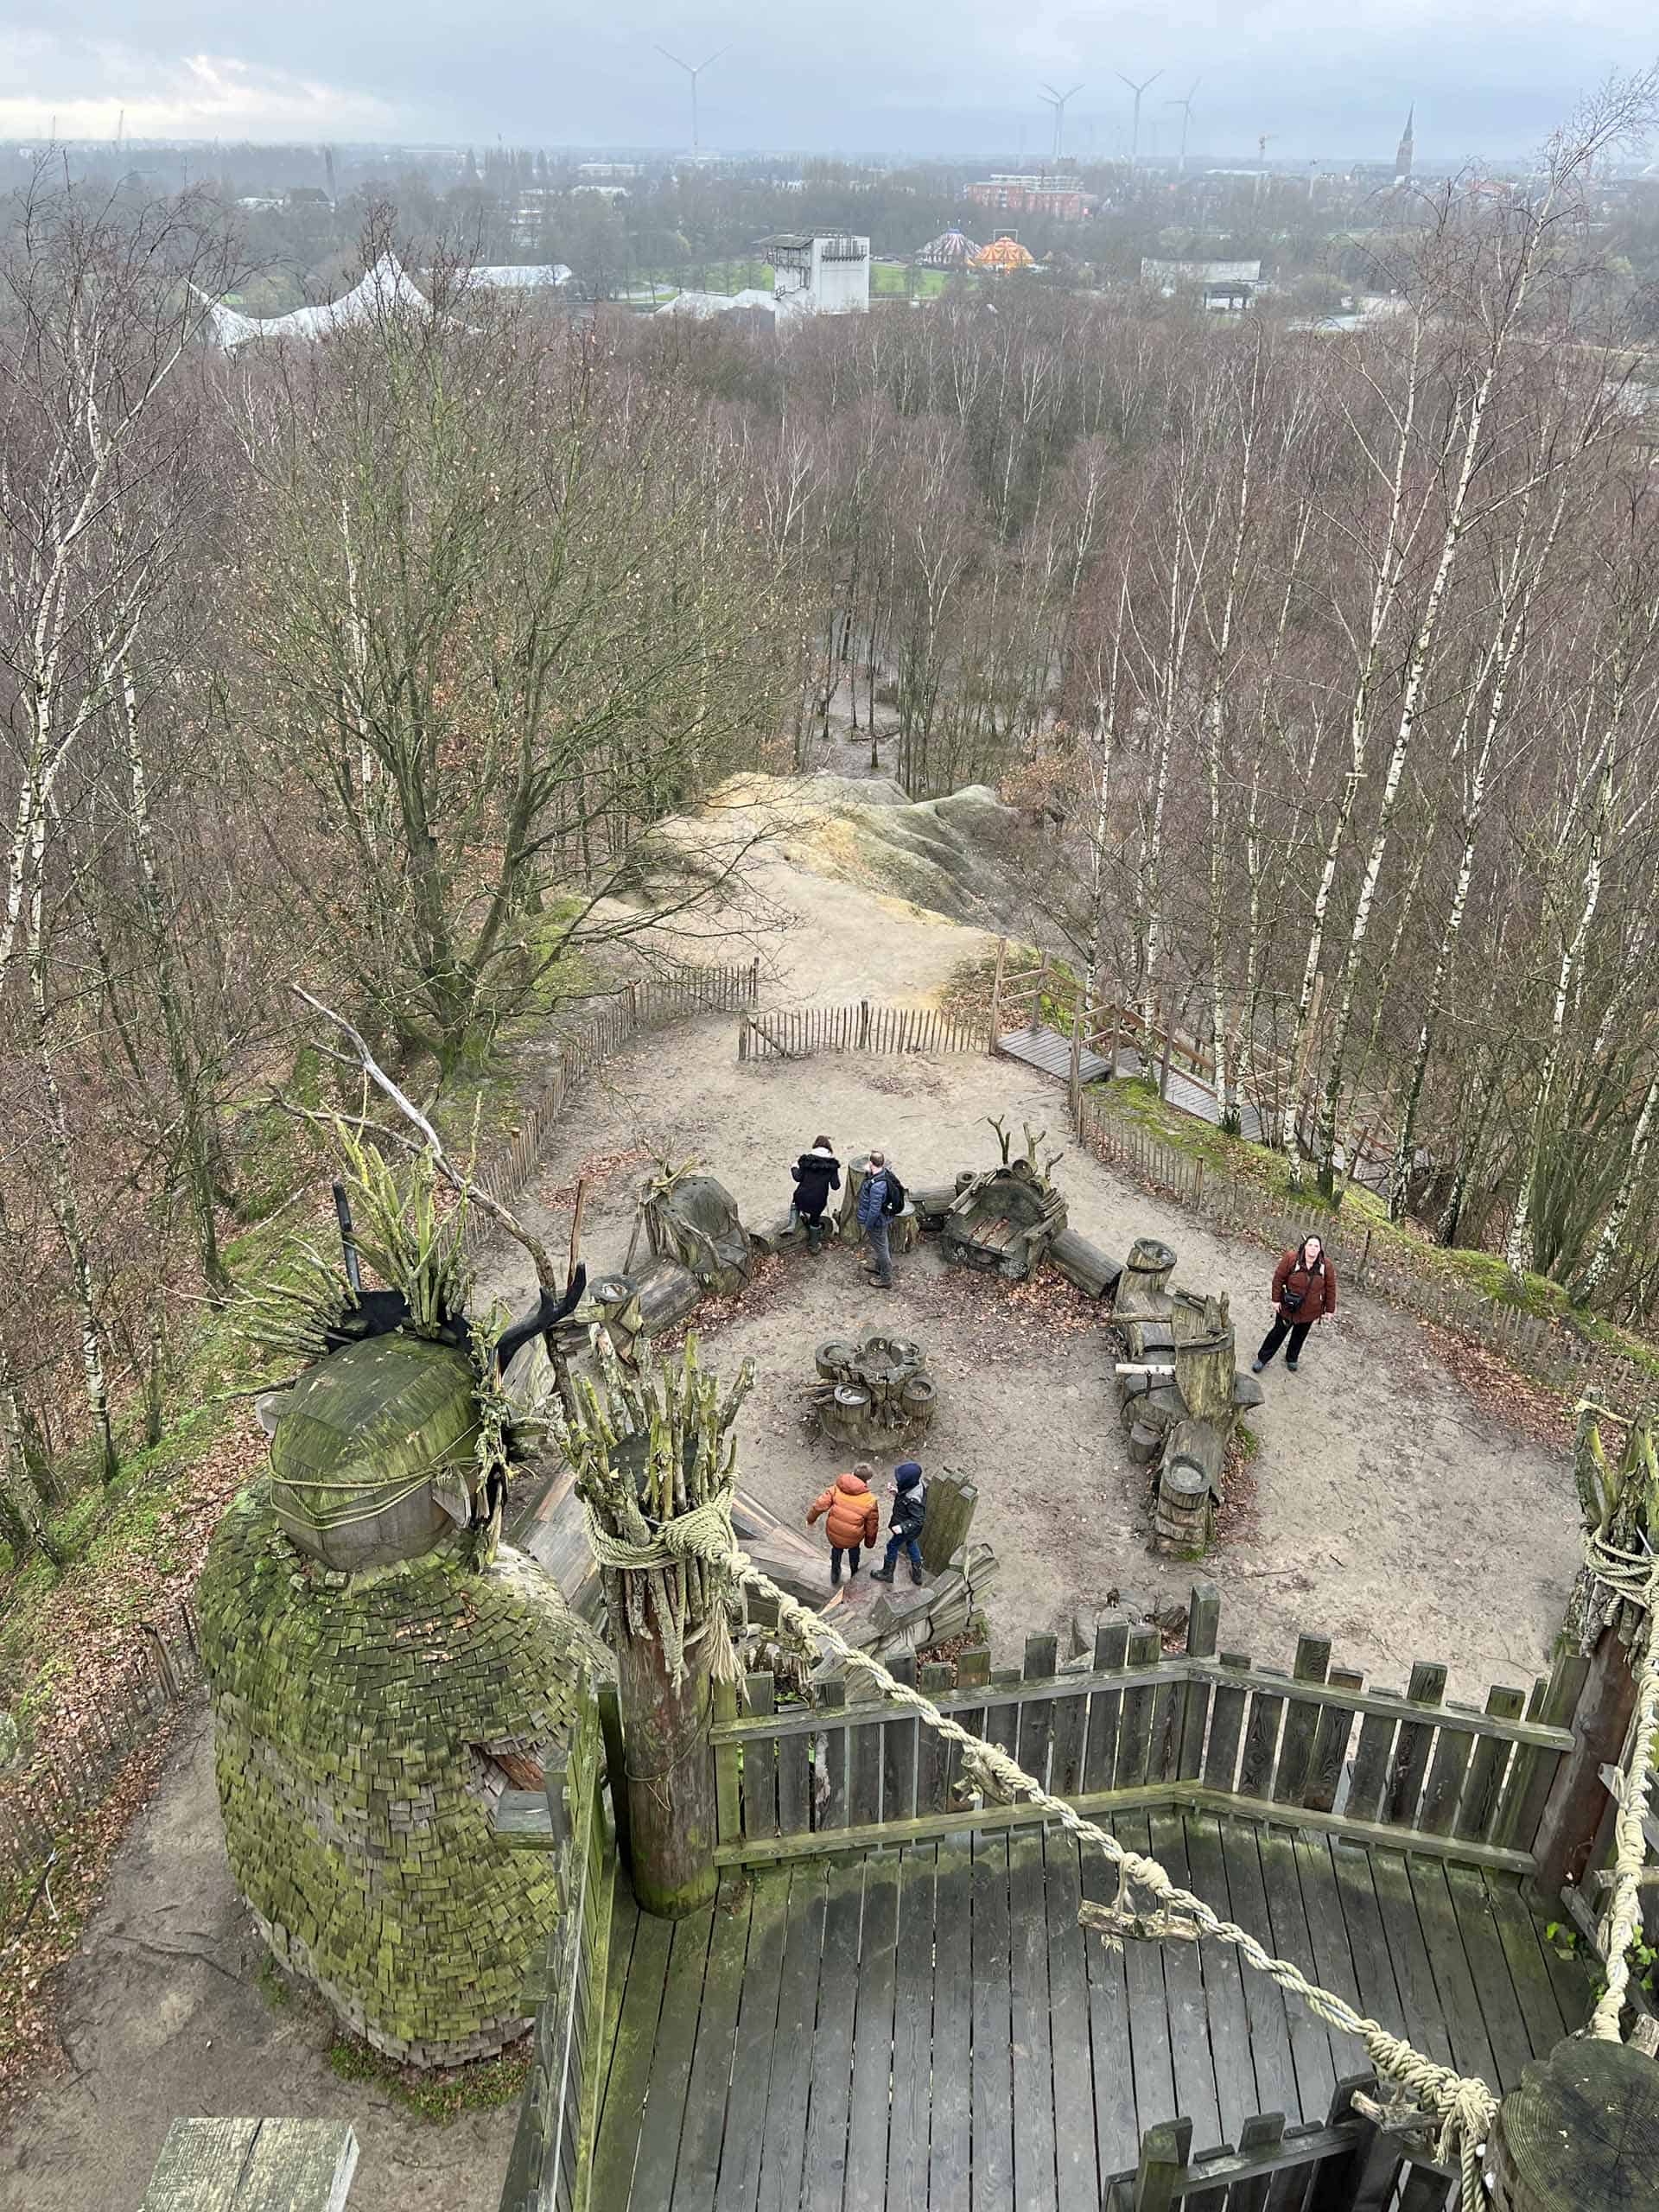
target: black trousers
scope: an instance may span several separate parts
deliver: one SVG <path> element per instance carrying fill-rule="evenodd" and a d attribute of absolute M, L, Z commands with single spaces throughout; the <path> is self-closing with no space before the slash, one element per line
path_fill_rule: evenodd
<path fill-rule="evenodd" d="M 1287 1334 L 1291 1339 L 1287 1364 L 1294 1366 L 1299 1362 L 1305 1341 L 1313 1324 L 1306 1322 L 1289 1322 L 1281 1315 L 1275 1315 L 1273 1324 L 1259 1351 L 1257 1358 L 1264 1363 L 1272 1361 Z"/>
<path fill-rule="evenodd" d="M 839 1582 L 844 1555 L 851 1574 L 856 1574 L 860 1567 L 861 1548 L 858 1545 L 844 1548 L 831 1546 L 832 1582 Z"/>

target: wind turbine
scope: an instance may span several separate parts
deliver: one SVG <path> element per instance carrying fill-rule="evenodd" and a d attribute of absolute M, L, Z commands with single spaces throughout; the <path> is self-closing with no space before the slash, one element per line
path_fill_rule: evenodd
<path fill-rule="evenodd" d="M 686 73 L 690 81 L 691 149 L 694 163 L 700 154 L 697 93 L 697 82 L 700 73 L 731 49 L 728 47 L 718 50 L 696 65 L 691 65 L 658 44 L 655 49 Z"/>
<path fill-rule="evenodd" d="M 1131 158 L 1131 170 L 1135 168 L 1137 162 L 1141 101 L 1143 94 L 1164 73 L 1160 70 L 1139 84 L 1118 73 L 1120 79 L 1127 85 L 1134 94 L 1134 112 Z"/>
<path fill-rule="evenodd" d="M 1195 79 L 1185 99 L 1173 98 L 1166 99 L 1163 105 L 1178 107 L 1182 111 L 1183 118 L 1180 138 L 1178 174 L 1184 176 L 1185 173 L 1188 134 L 1192 105 L 1201 79 Z"/>
<path fill-rule="evenodd" d="M 1040 88 L 1045 101 L 1053 108 L 1055 116 L 1052 152 L 1052 158 L 1058 162 L 1062 152 L 1065 110 L 1067 103 L 1083 86 L 1080 82 L 1063 94 L 1045 83 Z"/>

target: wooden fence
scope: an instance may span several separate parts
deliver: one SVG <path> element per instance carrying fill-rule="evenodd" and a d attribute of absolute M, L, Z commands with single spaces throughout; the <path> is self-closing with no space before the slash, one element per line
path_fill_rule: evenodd
<path fill-rule="evenodd" d="M 506 1793 L 497 1817 L 498 1833 L 507 1844 L 532 1828 L 543 1837 L 550 1810 L 559 1840 L 553 1862 L 561 1889 L 562 1914 L 526 2001 L 537 2006 L 533 2052 L 499 2212 L 589 2212 L 593 2142 L 597 2117 L 615 1854 L 607 1825 L 600 1705 L 592 1695 L 578 1692 L 579 1719 L 561 1767 L 550 1762 L 545 1791 Z"/>
<path fill-rule="evenodd" d="M 1053 1793 L 1090 1815 L 1179 1807 L 1282 1819 L 1363 1841 L 1526 1873 L 1543 1807 L 1560 1758 L 1574 1743 L 1568 1726 L 1581 1675 L 1565 1661 L 1530 1694 L 1494 1687 L 1482 1712 L 1444 1700 L 1446 1668 L 1420 1662 L 1405 1694 L 1365 1690 L 1360 1675 L 1331 1669 L 1328 1641 L 1303 1636 L 1291 1676 L 1217 1649 L 1219 1601 L 1211 1586 L 1194 1589 L 1185 1650 L 1165 1656 L 1157 1630 L 1103 1622 L 1087 1670 L 1057 1673 L 1054 1636 L 1028 1637 L 1023 1670 L 990 1675 L 984 1651 L 963 1653 L 952 1691 L 949 1668 L 889 1662 L 968 1728 L 1007 1751 Z M 751 1675 L 744 1719 L 728 1688 L 713 1731 L 720 1862 L 749 1864 L 1023 1823 L 1043 1817 L 1028 1805 L 967 1807 L 952 1795 L 960 1775 L 958 1748 L 899 1707 L 883 1703 L 843 1706 L 830 1684 L 816 1707 L 774 1714 L 772 1677 Z"/>
<path fill-rule="evenodd" d="M 511 1205 L 524 1190 L 550 1141 L 551 1130 L 575 1085 L 642 1034 L 698 1014 L 731 1012 L 754 1003 L 759 990 L 759 962 L 739 965 L 682 969 L 668 975 L 642 980 L 609 995 L 601 1008 L 563 1038 L 549 1084 L 526 1111 L 510 1141 L 480 1162 L 474 1179 L 501 1204 Z M 464 1242 L 469 1251 L 492 1241 L 499 1232 L 486 1215 L 469 1216 Z"/>
<path fill-rule="evenodd" d="M 52 1751 L 9 1780 L 0 1777 L 0 1926 L 27 1909 L 33 1900 L 23 1893 L 60 1840 L 85 1815 L 103 1802 L 133 1751 L 153 1737 L 166 1714 L 200 1677 L 200 1644 L 194 1613 L 186 1604 L 165 1632 L 148 1623 L 142 1631 L 147 1660 L 143 1672 L 111 1704 L 96 1710 L 74 1732 L 58 1738 Z"/>
<path fill-rule="evenodd" d="M 1316 2208 L 1316 2212 L 1446 2212 L 1455 2181 L 1452 2174 L 1377 2125 L 1363 2107 L 1380 2094 L 1374 2075 L 1339 2082 L 1325 2124 L 1287 2129 L 1283 2114 L 1258 2115 L 1243 2121 L 1238 2143 L 1192 2156 L 1192 2123 L 1185 2118 L 1154 2126 L 1143 2137 L 1136 2170 L 1110 2177 L 1103 2186 L 1102 2212 L 1169 2212 L 1179 2204 L 1193 2212 L 1261 2212 L 1263 2206 Z"/>
<path fill-rule="evenodd" d="M 982 1018 L 964 1018 L 935 1007 L 884 1005 L 863 1000 L 839 1006 L 806 1007 L 744 1015 L 738 1032 L 738 1057 L 741 1061 L 802 1058 L 822 1052 L 854 1052 L 866 1055 L 982 1052 L 988 1049 L 988 1032 Z"/>
<path fill-rule="evenodd" d="M 1292 1248 L 1308 1234 L 1320 1235 L 1342 1280 L 1387 1299 L 1425 1320 L 1482 1344 L 1537 1379 L 1573 1395 L 1600 1395 L 1617 1407 L 1632 1408 L 1653 1394 L 1654 1376 L 1634 1360 L 1560 1325 L 1494 1299 L 1482 1288 L 1445 1280 L 1420 1263 L 1408 1243 L 1381 1241 L 1365 1224 L 1315 1205 L 1291 1207 L 1248 1179 L 1206 1172 L 1205 1162 L 1110 1115 L 1094 1097 L 1084 1095 L 1077 1119 L 1077 1141 L 1097 1158 L 1231 1235 L 1249 1236 L 1275 1252 Z"/>

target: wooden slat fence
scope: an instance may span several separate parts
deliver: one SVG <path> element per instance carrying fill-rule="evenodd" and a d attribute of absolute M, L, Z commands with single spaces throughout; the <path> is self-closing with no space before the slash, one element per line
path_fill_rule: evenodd
<path fill-rule="evenodd" d="M 1444 1700 L 1445 1669 L 1421 1663 L 1406 1693 L 1366 1690 L 1359 1675 L 1331 1669 L 1327 1641 L 1302 1637 L 1291 1675 L 1255 1666 L 1246 1656 L 1217 1650 L 1219 1600 L 1208 1585 L 1194 1591 L 1185 1649 L 1166 1655 L 1156 1630 L 1104 1620 L 1087 1669 L 1057 1673 L 1052 1636 L 1028 1637 L 1024 1669 L 988 1674 L 986 1653 L 962 1654 L 954 1691 L 946 1669 L 924 1668 L 918 1686 L 973 1732 L 1008 1748 L 1048 1789 L 1090 1814 L 1182 1807 L 1292 1821 L 1363 1841 L 1524 1873 L 1556 1766 L 1574 1741 L 1568 1727 L 1579 1677 L 1567 1662 L 1524 1694 L 1497 1686 L 1481 1710 Z M 1042 1817 L 1027 1805 L 974 1807 L 956 1796 L 957 1752 L 903 1710 L 880 1701 L 772 1712 L 772 1677 L 751 1676 L 744 1719 L 729 1690 L 713 1731 L 720 1861 L 741 1865 L 1022 1823 Z M 909 1659 L 892 1662 L 899 1681 L 917 1681 Z"/>
<path fill-rule="evenodd" d="M 533 1801 L 538 1818 L 550 1807 L 564 1834 L 553 1861 L 561 1887 L 563 1915 L 548 1943 L 538 1981 L 529 1995 L 537 2007 L 533 2055 L 500 2204 L 501 2212 L 588 2212 L 608 1966 L 614 1849 L 607 1830 L 604 1796 L 604 1763 L 597 1702 L 585 1695 L 562 1775 L 550 1764 L 547 1793 L 512 1793 Z M 512 1816 L 505 1806 L 497 1825 L 505 1827 Z"/>
<path fill-rule="evenodd" d="M 983 1052 L 988 1049 L 988 1032 L 983 1018 L 963 1018 L 939 1007 L 892 1006 L 864 1000 L 838 1006 L 802 1007 L 745 1014 L 740 1024 L 737 1045 L 740 1061 L 803 1058 L 822 1052 L 847 1052 L 871 1055 Z"/>
<path fill-rule="evenodd" d="M 1325 2124 L 1287 2128 L 1280 2113 L 1244 2119 L 1236 2143 L 1192 2155 L 1191 2121 L 1183 2118 L 1153 2127 L 1142 2139 L 1137 2168 L 1105 2181 L 1101 2212 L 1171 2212 L 1179 2204 L 1193 2212 L 1260 2212 L 1263 2206 L 1318 2207 L 1319 2212 L 1446 2212 L 1457 2179 L 1449 2170 L 1433 2163 L 1421 2145 L 1387 2133 L 1355 2103 L 1356 2097 L 1374 2102 L 1379 2093 L 1374 2075 L 1338 2082 Z"/>
<path fill-rule="evenodd" d="M 142 1630 L 146 1661 L 143 1672 L 112 1702 L 94 1711 L 73 1731 L 55 1738 L 52 1750 L 10 1777 L 0 1778 L 0 1930 L 5 1930 L 28 1908 L 37 1877 L 57 1842 L 107 1796 L 131 1754 L 156 1733 L 164 1717 L 201 1677 L 196 1618 L 188 1604 L 168 1622 L 166 1633 L 151 1623 Z"/>
<path fill-rule="evenodd" d="M 1249 1236 L 1274 1252 L 1291 1248 L 1309 1233 L 1319 1233 L 1344 1281 L 1371 1291 L 1432 1324 L 1484 1344 L 1546 1383 L 1569 1394 L 1600 1395 L 1614 1404 L 1638 1402 L 1651 1391 L 1652 1376 L 1629 1357 L 1539 1316 L 1494 1300 L 1479 1287 L 1446 1281 L 1416 1261 L 1408 1246 L 1395 1249 L 1376 1241 L 1367 1226 L 1319 1207 L 1290 1208 L 1249 1179 L 1205 1171 L 1205 1162 L 1110 1115 L 1093 1097 L 1084 1095 L 1077 1119 L 1077 1140 L 1097 1158 L 1230 1234 Z"/>
<path fill-rule="evenodd" d="M 564 1037 L 550 1079 L 541 1096 L 527 1109 L 512 1140 L 479 1162 L 474 1179 L 501 1204 L 511 1205 L 524 1190 L 550 1141 L 551 1131 L 575 1086 L 644 1033 L 702 1014 L 728 1014 L 754 1004 L 759 987 L 759 963 L 684 969 L 636 982 L 609 995 L 597 1011 Z M 481 1212 L 468 1218 L 464 1241 L 468 1250 L 476 1250 L 499 1233 Z"/>

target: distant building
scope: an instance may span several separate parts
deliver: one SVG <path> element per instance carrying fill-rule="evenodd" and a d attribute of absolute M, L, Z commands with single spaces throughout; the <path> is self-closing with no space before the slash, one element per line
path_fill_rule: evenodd
<path fill-rule="evenodd" d="M 641 175 L 641 166 L 636 163 L 606 162 L 587 162 L 577 166 L 577 176 L 588 183 L 599 185 L 632 182 Z"/>
<path fill-rule="evenodd" d="M 432 307 L 392 253 L 382 255 L 352 289 L 334 302 L 305 307 L 276 317 L 251 318 L 194 288 L 207 308 L 209 334 L 220 347 L 230 352 L 249 342 L 286 340 L 312 341 L 325 339 L 341 330 L 402 315 L 429 318 Z"/>
<path fill-rule="evenodd" d="M 605 182 L 585 182 L 574 185 L 569 188 L 571 196 L 594 196 L 601 198 L 612 205 L 619 206 L 627 200 L 631 196 L 628 188 L 625 185 Z"/>
<path fill-rule="evenodd" d="M 1395 181 L 1396 185 L 1402 186 L 1409 182 L 1412 177 L 1414 152 L 1414 103 L 1409 111 L 1404 130 L 1397 149 L 1395 161 Z"/>
<path fill-rule="evenodd" d="M 774 270 L 774 292 L 780 302 L 801 305 L 814 314 L 830 315 L 868 312 L 870 296 L 870 244 L 868 237 L 842 232 L 814 232 L 782 233 L 757 241 L 757 250 L 769 260 Z"/>
<path fill-rule="evenodd" d="M 469 287 L 509 290 L 521 290 L 562 287 L 569 283 L 573 274 L 569 267 L 563 264 L 503 264 L 473 267 L 464 280 Z"/>
<path fill-rule="evenodd" d="M 966 186 L 966 196 L 976 205 L 998 212 L 1043 215 L 1062 221 L 1080 221 L 1090 212 L 1087 196 L 1074 177 L 1046 174 L 994 175 L 989 179 Z"/>
<path fill-rule="evenodd" d="M 1261 282 L 1261 260 L 1217 261 L 1165 260 L 1143 257 L 1140 273 L 1141 283 L 1168 299 L 1181 291 L 1200 291 L 1206 308 L 1237 310 L 1248 306 Z"/>
<path fill-rule="evenodd" d="M 287 192 L 287 200 L 289 207 L 330 207 L 331 202 L 327 192 L 321 188 L 309 187 L 295 187 Z"/>

